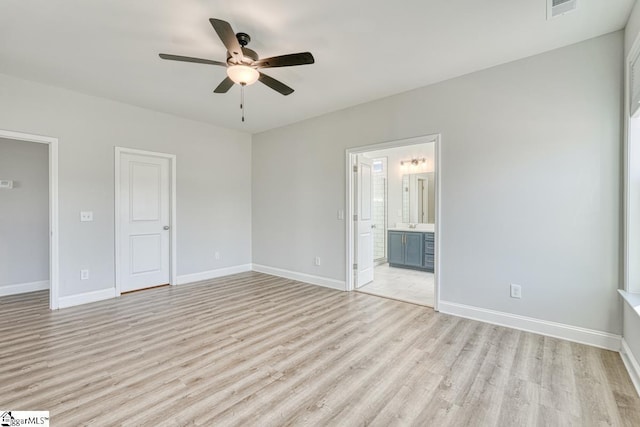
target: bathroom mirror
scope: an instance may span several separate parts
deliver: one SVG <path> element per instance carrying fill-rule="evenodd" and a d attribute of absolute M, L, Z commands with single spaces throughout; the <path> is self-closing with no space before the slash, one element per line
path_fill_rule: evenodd
<path fill-rule="evenodd" d="M 402 178 L 402 220 L 406 223 L 427 223 L 431 224 L 435 222 L 435 197 L 434 172 L 428 173 L 405 174 Z"/>

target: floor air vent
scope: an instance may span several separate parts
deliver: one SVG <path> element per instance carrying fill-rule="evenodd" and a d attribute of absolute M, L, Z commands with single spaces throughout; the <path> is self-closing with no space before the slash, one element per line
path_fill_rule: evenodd
<path fill-rule="evenodd" d="M 547 19 L 551 19 L 564 14 L 572 11 L 576 9 L 578 0 L 547 0 Z"/>

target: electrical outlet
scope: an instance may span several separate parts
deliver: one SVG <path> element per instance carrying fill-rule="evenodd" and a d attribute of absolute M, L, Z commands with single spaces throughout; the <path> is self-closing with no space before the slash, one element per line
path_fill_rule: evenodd
<path fill-rule="evenodd" d="M 516 284 L 511 284 L 510 287 L 510 294 L 511 298 L 515 298 L 519 299 L 522 297 L 521 286 Z"/>
<path fill-rule="evenodd" d="M 93 221 L 93 212 L 91 211 L 81 211 L 80 214 L 80 221 L 83 222 L 88 222 Z"/>
<path fill-rule="evenodd" d="M 219 251 L 216 251 L 214 255 L 216 260 L 220 260 L 221 256 Z"/>
<path fill-rule="evenodd" d="M 314 260 L 315 267 L 316 266 L 320 266 L 321 264 L 321 258 L 318 256 L 316 256 Z"/>
<path fill-rule="evenodd" d="M 340 209 L 337 212 L 337 219 L 340 220 L 344 220 L 344 210 Z"/>
<path fill-rule="evenodd" d="M 88 280 L 89 278 L 89 270 L 87 269 L 84 269 L 80 270 L 80 279 L 83 280 Z"/>

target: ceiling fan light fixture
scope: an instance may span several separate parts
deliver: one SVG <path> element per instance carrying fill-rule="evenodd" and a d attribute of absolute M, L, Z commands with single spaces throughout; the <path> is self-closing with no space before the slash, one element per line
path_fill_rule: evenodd
<path fill-rule="evenodd" d="M 246 65 L 231 65 L 227 67 L 227 74 L 230 79 L 236 83 L 242 85 L 250 85 L 256 82 L 259 77 L 259 73 L 256 69 Z"/>

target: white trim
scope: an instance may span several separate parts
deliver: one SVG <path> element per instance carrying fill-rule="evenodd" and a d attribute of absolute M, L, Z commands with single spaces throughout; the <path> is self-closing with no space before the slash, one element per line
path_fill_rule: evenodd
<path fill-rule="evenodd" d="M 630 112 L 630 63 L 632 58 L 636 56 L 640 47 L 640 33 L 636 37 L 625 60 L 624 75 L 624 96 L 623 157 L 623 273 L 623 282 L 624 290 L 617 290 L 625 301 L 632 308 L 636 314 L 640 314 L 640 295 L 637 293 L 631 293 L 636 289 L 631 289 L 629 271 L 630 264 L 629 243 L 629 231 L 630 208 L 629 204 L 630 194 L 629 169 L 630 171 L 629 140 Z M 621 339 L 621 346 L 620 355 L 639 396 L 640 394 L 640 365 L 630 349 L 624 337 Z"/>
<path fill-rule="evenodd" d="M 624 74 L 624 88 L 623 101 L 624 105 L 623 132 L 623 160 L 622 164 L 623 170 L 623 198 L 622 202 L 623 226 L 623 287 L 627 292 L 629 289 L 629 241 L 628 237 L 629 223 L 629 157 L 629 133 L 630 119 L 629 114 L 630 110 L 629 105 L 630 100 L 629 93 L 630 88 L 629 83 L 629 63 L 632 53 L 635 52 L 635 47 L 638 42 L 637 38 L 625 59 Z"/>
<path fill-rule="evenodd" d="M 0 137 L 8 139 L 23 141 L 35 142 L 49 144 L 53 144 L 58 142 L 58 138 L 26 133 L 4 130 L 0 130 Z"/>
<path fill-rule="evenodd" d="M 177 285 L 178 281 L 177 266 L 177 159 L 175 155 L 170 155 L 171 171 L 171 218 L 170 241 L 171 239 L 170 248 L 170 285 Z"/>
<path fill-rule="evenodd" d="M 623 282 L 624 290 L 630 292 L 638 290 L 631 289 L 630 280 L 630 267 L 631 263 L 629 251 L 629 239 L 630 203 L 630 172 L 629 144 L 630 108 L 630 65 L 633 58 L 637 55 L 640 50 L 640 34 L 637 34 L 635 39 L 625 59 L 624 74 L 624 95 L 623 146 L 623 198 L 622 202 L 623 220 Z"/>
<path fill-rule="evenodd" d="M 640 395 L 640 365 L 628 345 L 625 339 L 622 338 L 620 354 L 624 364 L 627 370 L 638 395 Z"/>
<path fill-rule="evenodd" d="M 115 146 L 114 164 L 115 206 L 114 212 L 115 232 L 114 240 L 115 242 L 115 295 L 120 297 L 121 291 L 120 268 L 119 264 L 120 254 L 120 224 L 119 220 L 120 204 L 120 166 L 121 154 L 128 153 L 156 157 L 165 158 L 169 160 L 171 173 L 170 184 L 171 185 L 170 192 L 171 196 L 170 207 L 170 284 L 174 285 L 178 284 L 177 268 L 177 214 L 176 155 Z"/>
<path fill-rule="evenodd" d="M 59 308 L 65 308 L 89 303 L 115 298 L 116 296 L 115 288 L 110 288 L 94 291 L 69 296 L 59 297 Z"/>
<path fill-rule="evenodd" d="M 440 301 L 440 312 L 488 323 L 562 339 L 615 351 L 619 351 L 621 347 L 621 336 L 605 332 L 548 321 L 502 312 L 444 301 Z"/>
<path fill-rule="evenodd" d="M 618 289 L 618 292 L 626 302 L 636 314 L 640 315 L 640 293 L 634 293 L 628 292 Z"/>
<path fill-rule="evenodd" d="M 177 276 L 177 284 L 180 285 L 222 277 L 245 272 L 252 271 L 252 264 L 246 264 L 242 265 L 239 265 L 195 273 Z"/>
<path fill-rule="evenodd" d="M 58 138 L 5 130 L 0 129 L 0 137 L 13 140 L 48 144 L 49 150 L 48 156 L 49 160 L 49 236 L 49 283 L 50 281 L 49 304 L 51 310 L 59 309 L 59 233 L 58 228 L 59 224 L 58 185 Z"/>
<path fill-rule="evenodd" d="M 441 238 L 442 234 L 441 229 L 442 218 L 441 214 L 442 210 L 442 205 L 441 201 L 442 193 L 442 183 L 441 140 L 441 136 L 437 134 L 435 144 L 435 203 L 435 218 L 434 255 L 434 310 L 439 312 L 440 308 L 441 282 Z"/>
<path fill-rule="evenodd" d="M 319 276 L 272 267 L 256 264 L 252 264 L 252 270 L 258 272 L 280 277 L 329 288 L 342 291 L 345 291 L 345 283 L 342 281 Z"/>
<path fill-rule="evenodd" d="M 346 265 L 345 290 L 350 291 L 355 290 L 352 266 L 355 258 L 354 247 L 354 228 L 352 219 L 355 210 L 353 203 L 354 182 L 352 168 L 355 155 L 367 152 L 433 142 L 435 146 L 435 169 L 434 173 L 435 179 L 435 227 L 434 270 L 434 310 L 439 312 L 441 283 L 440 276 L 441 220 L 441 179 L 442 175 L 441 156 L 441 134 L 432 134 L 368 145 L 346 149 L 346 213 L 345 237 L 346 245 Z"/>
<path fill-rule="evenodd" d="M 39 281 L 23 283 L 16 284 L 2 285 L 0 287 L 0 297 L 3 296 L 26 293 L 31 292 L 49 289 L 49 283 L 48 279 L 43 281 Z"/>

